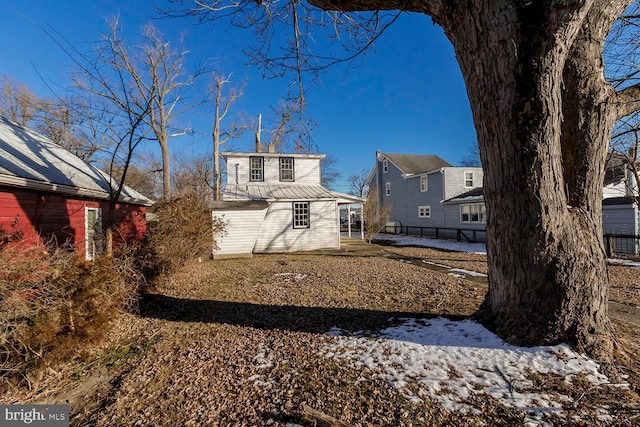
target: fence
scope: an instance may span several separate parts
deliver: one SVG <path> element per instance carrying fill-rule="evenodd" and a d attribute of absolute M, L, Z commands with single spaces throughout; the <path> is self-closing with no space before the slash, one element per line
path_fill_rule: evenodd
<path fill-rule="evenodd" d="M 432 238 L 453 240 L 473 243 L 482 242 L 486 242 L 486 231 L 474 229 L 444 228 L 432 227 L 393 225 L 386 225 L 385 232 L 391 234 L 400 234 L 410 236 L 428 237 Z M 609 257 L 615 254 L 624 255 L 640 255 L 640 236 L 636 235 L 618 234 L 603 234 L 605 248 Z"/>
<path fill-rule="evenodd" d="M 409 226 L 397 225 L 387 225 L 384 232 L 391 234 L 403 234 L 408 236 L 431 237 L 429 238 L 452 240 L 474 243 L 481 242 L 486 242 L 486 231 L 478 229 L 441 228 L 437 227 Z"/>
<path fill-rule="evenodd" d="M 605 249 L 608 256 L 612 256 L 616 254 L 623 255 L 631 255 L 635 256 L 640 255 L 640 236 L 636 235 L 622 234 L 603 234 Z"/>

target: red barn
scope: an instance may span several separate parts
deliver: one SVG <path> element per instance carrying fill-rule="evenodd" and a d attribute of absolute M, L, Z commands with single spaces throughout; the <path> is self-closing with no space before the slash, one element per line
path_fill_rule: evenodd
<path fill-rule="evenodd" d="M 99 248 L 105 221 L 110 215 L 110 177 L 106 174 L 40 134 L 0 117 L 0 240 L 8 235 L 19 236 L 18 244 L 29 246 L 54 239 L 60 244 L 64 243 L 73 245 L 78 253 L 91 261 Z M 114 241 L 141 240 L 146 233 L 146 208 L 152 205 L 152 201 L 129 187 L 125 187 L 115 206 L 113 217 L 115 221 Z"/>

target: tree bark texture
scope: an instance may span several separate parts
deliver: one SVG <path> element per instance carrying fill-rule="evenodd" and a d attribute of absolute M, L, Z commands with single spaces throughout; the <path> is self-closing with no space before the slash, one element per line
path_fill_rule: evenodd
<path fill-rule="evenodd" d="M 548 2 L 487 1 L 477 9 L 466 8 L 464 13 L 445 13 L 442 24 L 455 49 L 468 89 L 485 172 L 484 191 L 487 208 L 487 250 L 490 280 L 489 292 L 477 315 L 483 322 L 511 342 L 526 345 L 569 342 L 588 354 L 606 361 L 610 359 L 612 347 L 611 328 L 607 312 L 608 279 L 602 242 L 601 207 L 605 155 L 615 117 L 606 96 L 607 86 L 602 73 L 601 48 L 588 41 L 576 42 L 587 35 L 594 22 L 589 18 L 593 3 L 568 2 L 549 6 Z M 578 65 L 594 79 L 588 82 L 570 67 Z M 592 50 L 583 57 L 575 54 L 587 44 Z"/>
<path fill-rule="evenodd" d="M 489 267 L 489 291 L 477 315 L 482 322 L 513 344 L 536 345 L 568 342 L 584 352 L 606 362 L 611 359 L 612 335 L 607 310 L 608 278 L 602 241 L 601 207 L 605 157 L 613 125 L 619 114 L 614 106 L 612 88 L 603 80 L 602 45 L 613 21 L 633 0 L 581 1 L 452 0 L 448 1 L 405 2 L 405 9 L 428 14 L 441 26 L 452 43 L 467 87 L 484 170 L 484 192 L 487 209 L 487 252 Z M 345 10 L 374 10 L 377 1 L 314 1 L 315 6 Z"/>

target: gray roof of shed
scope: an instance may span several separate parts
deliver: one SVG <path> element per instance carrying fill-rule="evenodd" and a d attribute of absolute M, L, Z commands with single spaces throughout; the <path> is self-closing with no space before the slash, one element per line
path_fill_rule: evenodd
<path fill-rule="evenodd" d="M 445 167 L 449 167 L 453 165 L 435 155 L 405 154 L 395 154 L 381 153 L 385 157 L 401 170 L 406 175 L 414 175 L 433 171 Z"/>
<path fill-rule="evenodd" d="M 15 187 L 101 199 L 110 199 L 109 175 L 84 161 L 67 150 L 38 133 L 14 123 L 4 117 L 0 117 L 0 184 Z M 148 198 L 129 187 L 125 186 L 119 199 L 122 202 L 149 206 L 154 203 Z"/>

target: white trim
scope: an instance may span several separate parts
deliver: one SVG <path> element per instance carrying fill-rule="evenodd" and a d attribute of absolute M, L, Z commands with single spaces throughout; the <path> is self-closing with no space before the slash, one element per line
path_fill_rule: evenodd
<path fill-rule="evenodd" d="M 386 158 L 382 160 L 382 165 L 383 173 L 387 173 L 388 171 L 388 158 L 387 160 Z"/>
<path fill-rule="evenodd" d="M 421 175 L 420 178 L 420 192 L 424 192 L 428 191 L 428 175 Z M 424 180 L 424 187 L 423 184 L 423 178 Z"/>
<path fill-rule="evenodd" d="M 464 185 L 465 188 L 473 188 L 475 187 L 474 183 L 475 179 L 475 176 L 474 171 L 469 170 L 465 170 L 463 173 Z M 471 185 L 467 185 L 468 177 L 467 179 L 467 174 L 471 174 L 471 179 L 470 177 Z"/>
<path fill-rule="evenodd" d="M 85 231 L 85 260 L 91 261 L 95 259 L 95 255 L 100 251 L 100 241 L 102 230 L 102 209 L 99 207 L 85 207 L 85 215 L 84 219 Z M 89 212 L 95 212 L 95 228 L 93 229 L 93 233 L 90 233 L 91 228 L 89 222 Z"/>
<path fill-rule="evenodd" d="M 486 223 L 486 207 L 484 203 L 469 203 L 465 204 L 460 204 L 459 213 L 460 211 L 460 223 L 478 224 L 482 224 Z"/>
<path fill-rule="evenodd" d="M 385 185 L 385 192 L 386 196 L 390 196 L 391 194 L 391 184 L 390 182 L 386 182 Z"/>
<path fill-rule="evenodd" d="M 430 205 L 426 205 L 424 206 L 418 206 L 418 218 L 430 218 L 431 216 L 431 210 Z"/>

